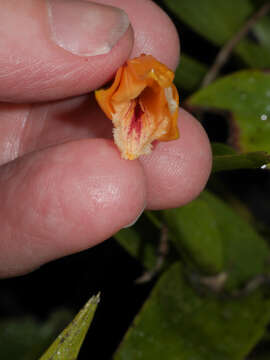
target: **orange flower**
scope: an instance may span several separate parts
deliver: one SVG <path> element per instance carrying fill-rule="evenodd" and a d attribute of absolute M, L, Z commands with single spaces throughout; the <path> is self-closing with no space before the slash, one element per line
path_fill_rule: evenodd
<path fill-rule="evenodd" d="M 97 101 L 104 112 L 112 121 L 114 126 L 114 140 L 119 149 L 124 159 L 133 160 L 140 156 L 151 152 L 152 144 L 153 140 L 166 141 L 173 140 L 178 138 L 179 134 L 177 126 L 178 108 L 179 100 L 177 90 L 173 83 L 174 73 L 153 57 L 149 55 L 141 55 L 141 56 L 128 61 L 118 69 L 113 83 L 110 88 L 97 90 L 95 94 Z"/>

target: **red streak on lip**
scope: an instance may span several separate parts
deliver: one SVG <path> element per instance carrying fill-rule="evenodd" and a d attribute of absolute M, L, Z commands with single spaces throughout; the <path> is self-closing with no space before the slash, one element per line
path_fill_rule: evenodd
<path fill-rule="evenodd" d="M 136 101 L 136 103 L 132 117 L 128 134 L 129 136 L 134 130 L 138 135 L 139 136 L 141 132 L 142 122 L 142 116 L 144 113 L 138 101 Z"/>

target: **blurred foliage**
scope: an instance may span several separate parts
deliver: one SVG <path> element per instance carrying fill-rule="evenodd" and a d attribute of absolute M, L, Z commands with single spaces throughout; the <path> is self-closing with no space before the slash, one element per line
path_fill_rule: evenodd
<path fill-rule="evenodd" d="M 130 255 L 138 259 L 146 268 L 150 269 L 154 267 L 156 259 L 156 248 L 157 244 L 150 241 L 145 242 L 144 237 L 139 231 L 133 227 L 131 228 L 126 228 L 119 231 L 115 236 L 117 240 Z"/>
<path fill-rule="evenodd" d="M 177 17 L 192 28 L 196 32 L 214 44 L 220 46 L 233 37 L 237 31 L 241 28 L 242 24 L 255 12 L 259 5 L 251 0 L 242 0 L 238 1 L 232 0 L 222 1 L 224 0 L 183 0 L 179 1 L 173 0 L 164 0 L 163 2 L 173 13 Z M 270 62 L 270 47 L 269 40 L 270 32 L 269 19 L 258 21 L 257 27 L 252 30 L 256 38 L 256 42 L 246 38 L 242 39 L 235 49 L 235 53 L 247 66 L 259 68 L 264 68 L 269 66 Z"/>
<path fill-rule="evenodd" d="M 230 289 L 237 289 L 247 281 L 256 276 L 267 272 L 266 264 L 270 254 L 268 245 L 264 239 L 229 206 L 214 195 L 204 191 L 198 198 L 189 204 L 181 208 L 164 211 L 164 217 L 169 227 L 174 234 L 173 241 L 179 251 L 187 255 L 187 261 L 192 264 L 192 268 L 202 274 L 210 275 L 222 272 L 226 272 L 226 282 L 224 288 Z"/>
<path fill-rule="evenodd" d="M 257 214 L 253 215 L 245 202 L 227 186 L 228 177 L 237 179 L 242 168 L 259 175 L 268 171 L 270 160 L 270 14 L 259 19 L 233 49 L 225 68 L 220 71 L 219 78 L 205 88 L 201 85 L 205 76 L 213 69 L 214 57 L 196 56 L 200 52 L 218 52 L 266 2 L 262 0 L 165 0 L 157 2 L 172 16 L 180 35 L 182 29 L 194 41 L 184 40 L 180 63 L 176 71 L 175 82 L 179 90 L 183 106 L 194 113 L 206 128 L 210 113 L 214 115 L 209 126 L 217 132 L 222 126 L 220 121 L 221 116 L 229 130 L 223 142 L 212 135 L 213 168 L 208 188 L 196 199 L 183 207 L 156 212 L 146 212 L 133 227 L 124 229 L 115 234 L 115 239 L 129 257 L 141 264 L 150 275 L 151 292 L 145 295 L 143 306 L 136 308 L 135 322 L 126 324 L 126 332 L 120 345 L 115 344 L 114 360 L 160 359 L 177 360 L 264 360 L 270 357 L 270 341 L 267 327 L 270 323 L 270 258 L 269 254 L 270 222 L 262 225 Z M 0 359 L 36 360 L 63 327 L 63 313 L 56 313 L 46 322 L 39 322 L 31 318 L 0 320 Z M 81 345 L 96 309 L 98 298 L 93 297 L 40 359 L 76 359 Z M 102 358 L 89 353 L 87 358 Z M 117 297 L 117 293 L 112 293 L 111 298 Z M 106 338 L 101 346 L 106 347 Z M 253 187 L 259 187 L 255 180 Z M 111 312 L 116 312 L 112 305 Z"/>
<path fill-rule="evenodd" d="M 181 63 L 176 70 L 175 75 L 175 81 L 176 86 L 180 89 L 184 89 L 190 91 L 194 89 L 199 87 L 203 79 L 207 72 L 207 67 L 189 56 L 185 54 L 181 54 Z"/>
<path fill-rule="evenodd" d="M 231 141 L 236 148 L 242 151 L 266 151 L 270 152 L 270 144 L 269 140 L 270 136 L 270 75 L 266 72 L 251 70 L 247 70 L 224 77 L 214 83 L 192 95 L 187 101 L 187 105 L 191 107 L 203 107 L 209 109 L 228 110 L 233 134 Z"/>
<path fill-rule="evenodd" d="M 246 169 L 267 168 L 268 164 L 270 161 L 270 156 L 267 152 L 263 152 L 243 153 L 239 154 L 231 147 L 224 144 L 218 143 L 212 143 L 213 163 L 212 172 L 240 169 Z"/>
<path fill-rule="evenodd" d="M 30 316 L 16 319 L 16 318 L 1 320 L 0 323 L 0 360 L 6 360 L 16 359 L 25 360 L 33 360 L 38 358 L 58 333 L 72 318 L 72 313 L 68 310 L 60 310 L 51 314 L 47 321 L 42 323 L 31 317 Z"/>
<path fill-rule="evenodd" d="M 142 309 L 135 319 L 134 323 L 126 335 L 115 356 L 115 360 L 144 359 L 152 359 L 161 360 L 165 359 L 176 360 L 218 360 L 237 360 L 243 358 L 263 335 L 266 325 L 270 318 L 270 299 L 265 298 L 262 290 L 258 289 L 245 297 L 237 298 L 220 298 L 209 293 L 201 297 L 185 278 L 181 264 L 176 262 L 172 267 L 167 270 L 159 280 Z"/>

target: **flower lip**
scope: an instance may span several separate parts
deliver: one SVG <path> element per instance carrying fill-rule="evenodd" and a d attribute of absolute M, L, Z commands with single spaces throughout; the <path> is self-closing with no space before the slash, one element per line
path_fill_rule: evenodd
<path fill-rule="evenodd" d="M 136 103 L 132 117 L 131 122 L 129 129 L 128 135 L 129 135 L 133 132 L 131 131 L 135 131 L 138 135 L 139 136 L 141 131 L 142 125 L 142 116 L 144 115 L 144 111 L 143 111 L 139 101 L 137 99 Z"/>
<path fill-rule="evenodd" d="M 178 112 L 178 94 L 176 88 L 173 83 L 174 73 L 150 55 L 142 55 L 139 57 L 128 61 L 118 69 L 113 83 L 109 88 L 97 90 L 95 94 L 98 103 L 108 117 L 112 120 L 114 127 L 114 140 L 120 151 L 123 159 L 135 159 L 142 155 L 150 153 L 152 148 L 151 143 L 156 140 L 163 141 L 167 141 L 177 139 L 179 135 L 177 124 Z"/>

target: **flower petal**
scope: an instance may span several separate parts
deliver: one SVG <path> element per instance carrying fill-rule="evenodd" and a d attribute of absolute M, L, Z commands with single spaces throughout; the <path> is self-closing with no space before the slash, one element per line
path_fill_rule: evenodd
<path fill-rule="evenodd" d="M 116 144 L 120 150 L 123 158 L 128 159 L 135 159 L 141 155 L 150 153 L 152 147 L 151 143 L 155 140 L 165 141 L 177 139 L 179 136 L 177 125 L 178 107 L 179 100 L 177 90 L 173 83 L 174 75 L 172 71 L 149 55 L 142 55 L 139 57 L 128 61 L 118 70 L 114 81 L 111 87 L 107 89 L 102 89 L 95 92 L 97 101 L 107 116 L 112 120 L 114 127 L 114 139 Z"/>
<path fill-rule="evenodd" d="M 108 118 L 112 120 L 112 117 L 114 113 L 115 112 L 111 102 L 111 98 L 119 86 L 122 77 L 123 67 L 120 67 L 117 72 L 113 83 L 110 88 L 104 89 L 100 89 L 96 91 L 95 92 L 95 97 L 98 103 Z"/>

